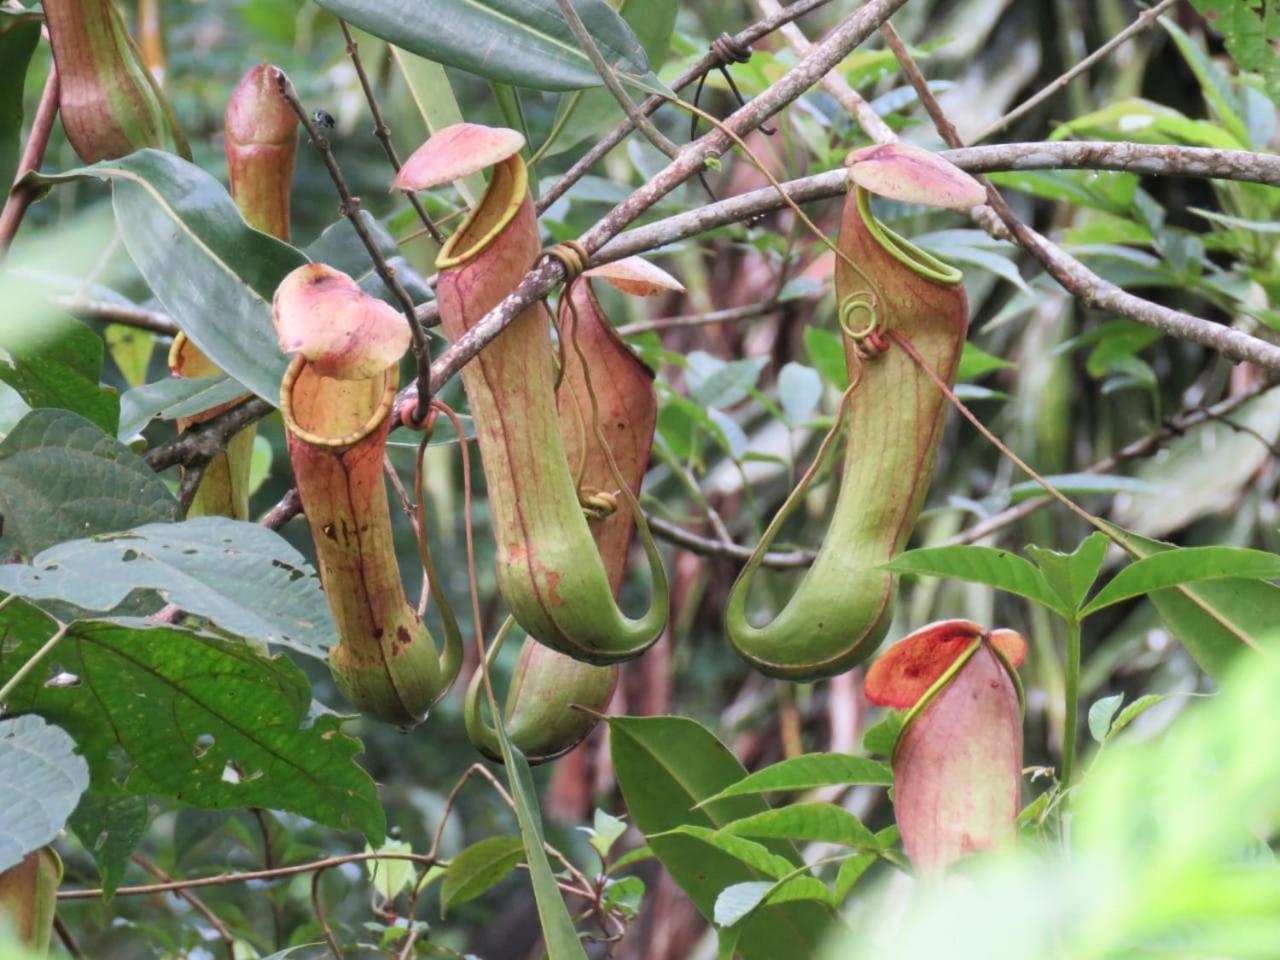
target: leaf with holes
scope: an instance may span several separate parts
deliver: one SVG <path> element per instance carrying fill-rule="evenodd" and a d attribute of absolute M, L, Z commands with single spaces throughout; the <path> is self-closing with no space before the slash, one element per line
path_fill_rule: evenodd
<path fill-rule="evenodd" d="M 61 543 L 38 554 L 29 566 L 14 564 L 0 566 L 0 590 L 34 599 L 59 599 L 84 609 L 110 611 L 137 589 L 154 590 L 189 613 L 206 619 L 229 633 L 278 645 L 321 659 L 336 641 L 336 630 L 318 579 L 306 559 L 278 534 L 260 525 L 217 517 L 203 517 L 179 523 L 150 524 L 104 536 Z"/>
<path fill-rule="evenodd" d="M 428 12 L 417 0 L 316 0 L 322 7 L 372 34 L 420 56 L 479 75 L 493 81 L 544 90 L 569 90 L 601 85 L 601 80 L 560 14 L 556 0 L 433 0 Z M 602 0 L 573 0 L 573 5 L 608 63 L 623 78 L 645 79 L 650 65 L 641 46 L 623 20 Z"/>
<path fill-rule="evenodd" d="M 32 179 L 44 185 L 94 177 L 112 183 L 113 206 L 120 235 L 130 255 L 152 291 L 183 330 L 212 361 L 263 399 L 276 404 L 287 361 L 277 346 L 271 320 L 271 299 L 281 279 L 308 258 L 290 245 L 248 227 L 226 190 L 212 175 L 174 155 L 147 148 L 123 158 Z"/>
<path fill-rule="evenodd" d="M 36 712 L 70 732 L 88 762 L 96 791 L 162 795 L 199 809 L 269 808 L 289 811 L 338 829 L 359 829 L 374 845 L 382 843 L 386 822 L 373 780 L 353 762 L 361 743 L 341 733 L 342 717 L 332 714 L 309 715 L 310 691 L 305 675 L 285 657 L 262 657 L 246 643 L 152 623 L 82 620 L 71 623 L 63 640 L 14 691 L 6 705 L 12 712 Z M 28 603 L 14 598 L 0 612 L 0 631 L 7 639 L 0 651 L 0 676 L 10 675 L 54 633 L 55 621 Z"/>
<path fill-rule="evenodd" d="M 2 541 L 18 548 L 24 556 L 31 556 L 48 547 L 71 539 L 174 518 L 179 506 L 162 480 L 134 453 L 85 419 L 68 411 L 36 410 L 27 414 L 0 443 L 0 511 L 5 521 Z"/>
<path fill-rule="evenodd" d="M 25 855 L 52 841 L 63 827 L 89 783 L 89 770 L 84 758 L 76 753 L 76 743 L 67 732 L 37 716 L 20 716 L 0 721 L 0 872 L 22 860 Z"/>

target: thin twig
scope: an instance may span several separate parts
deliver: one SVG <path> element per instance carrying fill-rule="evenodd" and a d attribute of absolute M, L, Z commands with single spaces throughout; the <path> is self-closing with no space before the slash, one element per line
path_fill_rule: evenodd
<path fill-rule="evenodd" d="M 235 939 L 228 928 L 203 900 L 189 890 L 180 888 L 171 891 L 177 896 L 185 901 L 202 916 L 213 927 L 225 944 L 229 960 L 236 960 Z M 162 869 L 141 854 L 134 854 L 131 859 L 154 877 L 165 883 L 172 882 L 172 877 Z"/>
<path fill-rule="evenodd" d="M 29 135 L 17 168 L 15 183 L 29 172 L 38 170 L 43 160 L 59 105 L 59 83 L 56 65 L 51 64 Z M 29 206 L 37 192 L 24 186 L 9 191 L 0 215 L 0 263 L 4 259 Z"/>
<path fill-rule="evenodd" d="M 143 458 L 153 470 L 161 471 L 175 465 L 189 468 L 207 462 L 224 448 L 231 437 L 250 424 L 270 414 L 276 407 L 259 397 L 252 397 L 198 424 L 194 424 L 174 439 L 153 447 L 144 454 Z"/>
<path fill-rule="evenodd" d="M 416 386 L 418 398 L 414 412 L 414 422 L 421 422 L 433 391 L 430 384 L 430 348 L 423 328 L 415 311 L 415 304 L 397 277 L 393 268 L 387 264 L 360 215 L 360 200 L 351 194 L 327 139 L 321 134 L 304 108 L 292 83 L 284 72 L 276 69 L 276 78 L 281 95 L 291 107 L 306 131 L 310 140 L 322 159 L 340 199 L 340 213 L 351 222 L 353 228 L 365 247 L 379 277 L 398 301 L 409 323 L 418 374 Z"/>
<path fill-rule="evenodd" d="M 370 110 L 373 122 L 373 136 L 377 139 L 394 171 L 399 173 L 401 162 L 390 136 L 390 129 L 386 123 L 359 53 L 358 45 L 346 21 L 339 19 L 339 25 L 346 42 L 346 49 L 356 72 Z M 405 195 L 427 232 L 437 244 L 443 245 L 446 241 L 444 235 L 432 220 L 415 192 L 407 191 Z"/>
<path fill-rule="evenodd" d="M 540 215 L 566 192 L 600 160 L 627 137 L 634 128 L 629 118 L 618 125 L 577 161 L 540 197 L 536 209 Z M 799 0 L 784 9 L 781 14 L 759 21 L 733 36 L 733 42 L 746 48 L 784 24 L 825 5 L 831 0 Z M 717 53 L 706 54 L 672 82 L 671 87 L 677 91 L 697 80 L 708 72 L 719 67 L 722 62 Z M 639 104 L 638 109 L 647 116 L 653 113 L 667 101 L 657 96 L 650 96 Z"/>
<path fill-rule="evenodd" d="M 409 853 L 386 853 L 374 852 L 340 855 L 306 863 L 263 870 L 236 872 L 207 877 L 143 885 L 120 887 L 115 891 L 114 896 L 130 896 L 172 892 L 177 890 L 234 884 L 260 880 L 271 880 L 308 873 L 352 863 L 380 860 L 407 861 L 430 867 L 437 862 L 429 856 Z M 101 888 L 75 890 L 59 890 L 57 896 L 59 900 L 101 899 L 105 894 Z"/>
<path fill-rule="evenodd" d="M 267 512 L 260 521 L 261 525 L 270 529 L 278 531 L 292 518 L 302 513 L 302 506 L 300 496 L 296 488 L 290 488 L 278 503 Z"/>
<path fill-rule="evenodd" d="M 74 936 L 61 917 L 55 913 L 54 920 L 54 929 L 67 953 L 75 960 L 83 960 L 84 955 Z"/>
<path fill-rule="evenodd" d="M 570 0 L 556 0 L 561 15 L 569 27 L 582 51 L 591 62 L 602 82 L 634 126 L 648 139 L 650 143 L 669 158 L 675 158 L 680 148 L 662 133 L 634 103 L 603 56 Z"/>
<path fill-rule="evenodd" d="M 871 140 L 877 143 L 885 143 L 895 141 L 898 137 L 870 104 L 850 85 L 838 71 L 833 70 L 822 78 L 821 85 L 859 125 Z M 778 31 L 789 47 L 799 56 L 806 56 L 813 45 L 794 22 L 782 24 Z M 765 17 L 774 17 L 785 9 L 775 0 L 754 0 L 755 7 Z"/>
<path fill-rule="evenodd" d="M 64 638 L 69 628 L 67 624 L 60 623 L 57 629 L 50 637 L 0 688 L 0 709 L 4 706 L 7 698 L 32 671 Z"/>
<path fill-rule="evenodd" d="M 700 555 L 722 557 L 743 561 L 749 560 L 753 553 L 752 548 L 719 539 L 704 537 L 657 516 L 648 513 L 645 518 L 654 535 Z M 812 563 L 815 553 L 806 549 L 786 552 L 771 552 L 766 554 L 762 562 L 764 566 L 781 569 L 805 567 Z"/>
<path fill-rule="evenodd" d="M 778 310 L 783 304 L 779 301 L 771 300 L 692 315 L 677 316 L 638 322 L 617 327 L 618 333 L 623 336 L 681 328 L 696 327 L 725 322 L 732 322 L 766 316 Z"/>
<path fill-rule="evenodd" d="M 1251 362 L 1272 370 L 1280 370 L 1280 347 L 1226 325 L 1213 323 L 1180 311 L 1174 310 L 1133 295 L 1094 273 L 1082 263 L 1020 221 L 988 178 L 979 176 L 986 190 L 989 204 L 1016 240 L 1040 262 L 1048 273 L 1087 307 L 1118 314 L 1172 336 L 1213 349 L 1228 359 Z M 915 62 L 892 26 L 886 22 L 881 27 L 881 31 L 944 141 L 953 148 L 963 147 L 963 143 L 954 125 L 946 116 Z"/>
<path fill-rule="evenodd" d="M 179 331 L 177 324 L 165 313 L 136 306 L 113 303 L 109 301 L 85 299 L 66 296 L 55 299 L 56 305 L 67 312 L 80 317 L 137 328 L 164 336 L 174 337 Z"/>
<path fill-rule="evenodd" d="M 1280 380 L 1262 383 L 1209 407 L 1199 407 L 1187 410 L 1167 420 L 1162 428 L 1127 445 L 1113 455 L 1091 465 L 1080 472 L 1095 475 L 1108 474 L 1124 463 L 1155 454 L 1168 442 L 1182 435 L 1188 430 L 1202 424 L 1225 417 L 1250 401 L 1280 385 Z M 962 545 L 975 543 L 986 538 L 1028 516 L 1054 501 L 1048 496 L 1038 496 L 1007 508 L 979 522 L 945 541 L 943 545 Z"/>
<path fill-rule="evenodd" d="M 1001 130 L 1068 86 L 1072 81 L 1134 37 L 1150 28 L 1163 13 L 1173 8 L 1180 0 L 1162 0 L 1157 5 L 1140 13 L 1133 23 L 1026 100 L 995 121 L 971 139 L 970 143 L 979 143 Z"/>
<path fill-rule="evenodd" d="M 313 873 L 310 884 L 310 900 L 313 913 L 320 927 L 325 941 L 329 948 L 334 960 L 343 960 L 343 953 L 329 924 L 322 904 L 320 900 L 319 883 L 323 873 L 330 867 L 321 867 Z"/>

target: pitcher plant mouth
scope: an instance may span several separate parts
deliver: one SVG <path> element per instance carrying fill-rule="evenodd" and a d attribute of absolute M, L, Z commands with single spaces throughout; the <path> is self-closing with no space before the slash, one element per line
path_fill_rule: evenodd
<path fill-rule="evenodd" d="M 361 380 L 342 380 L 317 374 L 305 357 L 297 356 L 290 363 L 282 381 L 279 407 L 283 421 L 291 435 L 313 446 L 339 450 L 353 446 L 373 433 L 391 413 L 398 383 L 398 372 L 392 367 L 375 377 Z"/>
<path fill-rule="evenodd" d="M 836 675 L 868 658 L 886 634 L 893 616 L 895 577 L 881 568 L 905 545 L 924 503 L 947 412 L 946 397 L 902 349 L 893 349 L 885 329 L 907 338 L 944 380 L 952 384 L 967 329 L 968 309 L 960 272 L 879 223 L 871 210 L 868 189 L 916 202 L 936 195 L 955 207 L 971 206 L 985 196 L 980 185 L 927 151 L 878 149 L 873 158 L 855 163 L 841 221 L 835 281 L 850 385 L 842 396 L 836 419 L 808 470 L 769 524 L 730 592 L 724 621 L 732 646 L 757 670 L 782 679 L 808 681 Z M 754 627 L 746 617 L 747 592 L 767 550 L 848 426 L 842 478 L 829 527 L 812 566 L 803 574 L 797 589 L 769 624 Z"/>
<path fill-rule="evenodd" d="M 526 165 L 519 155 L 513 155 L 501 161 L 493 167 L 492 178 L 483 198 L 446 242 L 436 260 L 437 269 L 442 270 L 467 264 L 487 249 L 517 216 L 524 199 L 528 185 L 528 174 Z"/>

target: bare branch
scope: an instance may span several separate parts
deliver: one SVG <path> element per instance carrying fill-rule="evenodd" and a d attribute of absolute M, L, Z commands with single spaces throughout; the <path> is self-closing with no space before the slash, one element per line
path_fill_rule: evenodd
<path fill-rule="evenodd" d="M 179 331 L 177 324 L 166 314 L 146 308 L 100 300 L 83 299 L 75 297 L 58 297 L 55 302 L 59 308 L 80 317 L 137 328 L 164 336 L 174 337 Z"/>

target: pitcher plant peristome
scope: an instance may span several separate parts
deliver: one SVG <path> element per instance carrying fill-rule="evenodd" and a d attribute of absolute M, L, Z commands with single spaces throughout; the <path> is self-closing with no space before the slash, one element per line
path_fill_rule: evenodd
<path fill-rule="evenodd" d="M 261 64 L 250 69 L 240 80 L 229 99 L 224 121 L 225 147 L 232 198 L 249 226 L 288 242 L 290 236 L 290 194 L 297 149 L 297 119 L 280 95 L 274 78 L 278 68 Z M 251 425 L 232 437 L 224 450 L 216 453 L 206 466 L 186 514 L 190 517 L 218 515 L 248 520 L 250 471 L 256 426 Z M 191 378 L 218 377 L 224 372 L 180 331 L 175 337 L 168 355 L 171 374 Z M 179 432 L 212 417 L 240 401 L 236 400 L 176 421 Z"/>
<path fill-rule="evenodd" d="M 406 600 L 398 566 L 383 472 L 384 456 L 398 374 L 397 365 L 408 346 L 410 335 L 403 316 L 383 302 L 365 294 L 349 276 L 322 264 L 307 264 L 291 272 L 278 287 L 273 302 L 273 317 L 282 350 L 296 354 L 283 380 L 280 403 L 295 480 L 316 549 L 318 570 L 337 626 L 339 641 L 329 652 L 329 666 L 341 691 L 362 713 L 405 727 L 421 721 L 452 684 L 461 665 L 462 643 L 458 625 L 434 575 L 428 581 L 443 624 L 444 643 L 440 652 L 423 622 Z"/>
<path fill-rule="evenodd" d="M 617 334 L 605 315 L 591 285 L 591 277 L 603 279 L 627 293 L 642 296 L 683 289 L 673 277 L 636 257 L 588 271 L 571 285 L 558 310 L 563 360 L 556 396 L 559 421 L 568 460 L 614 596 L 619 592 L 634 531 L 631 515 L 616 509 L 618 494 L 613 491 L 615 468 L 632 494 L 637 495 L 650 457 L 658 407 L 652 371 Z M 503 709 L 503 724 L 510 739 L 531 762 L 544 762 L 565 754 L 585 738 L 611 701 L 618 677 L 618 665 L 598 666 L 577 661 L 528 637 L 523 643 Z M 477 671 L 468 690 L 464 713 L 470 739 L 490 760 L 501 761 L 496 733 L 483 719 L 482 673 Z M 510 618 L 489 650 L 490 666 L 512 623 Z M 595 431 L 597 421 L 614 463 L 611 468 Z"/>
<path fill-rule="evenodd" d="M 636 500 L 626 484 L 617 484 L 643 543 L 653 581 L 651 607 L 640 619 L 630 619 L 618 608 L 580 503 L 558 422 L 548 309 L 540 301 L 528 308 L 461 372 L 483 460 L 497 549 L 497 579 L 500 593 L 517 622 L 535 639 L 574 658 L 601 665 L 635 658 L 659 638 L 667 618 L 668 592 L 660 557 Z M 419 148 L 396 177 L 395 188 L 423 190 L 494 165 L 482 200 L 439 252 L 437 294 L 444 331 L 455 341 L 510 292 L 540 257 L 540 243 L 525 165 L 518 152 L 524 141 L 518 133 L 466 124 L 443 129 Z"/>
<path fill-rule="evenodd" d="M 835 280 L 850 386 L 842 397 L 837 421 L 825 438 L 814 463 L 774 517 L 734 585 L 726 607 L 726 628 L 732 644 L 753 667 L 775 677 L 804 681 L 836 675 L 864 660 L 879 645 L 893 617 L 894 577 L 878 568 L 903 548 L 922 506 L 945 422 L 947 398 L 903 351 L 891 349 L 883 330 L 892 329 L 907 339 L 949 383 L 953 381 L 967 329 L 967 301 L 959 273 L 876 221 L 863 183 L 895 198 L 965 209 L 980 203 L 985 195 L 979 183 L 928 152 L 895 144 L 872 149 L 875 178 L 864 178 L 857 153 L 851 158 L 850 179 L 856 185 L 845 202 L 838 239 Z M 841 427 L 848 423 L 842 479 L 829 526 L 815 559 L 788 602 L 767 626 L 755 627 L 747 620 L 746 601 L 750 582 L 780 528 L 800 502 Z"/>

